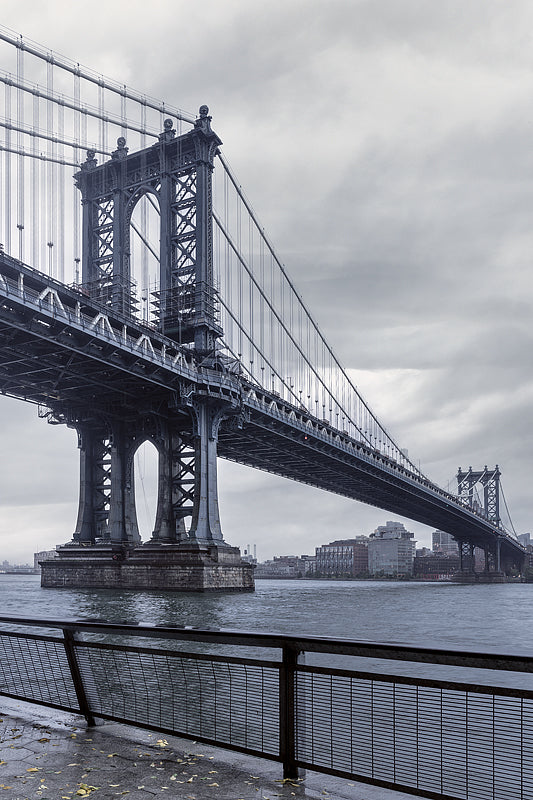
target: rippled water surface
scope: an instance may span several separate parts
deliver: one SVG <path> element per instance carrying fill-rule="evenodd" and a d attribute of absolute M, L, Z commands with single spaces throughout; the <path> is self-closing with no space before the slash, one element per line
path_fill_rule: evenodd
<path fill-rule="evenodd" d="M 62 619 L 102 618 L 106 620 L 265 631 L 409 643 L 442 647 L 490 648 L 505 652 L 532 652 L 533 584 L 466 585 L 390 582 L 293 581 L 257 580 L 255 593 L 217 594 L 178 593 L 155 591 L 71 589 L 41 589 L 39 576 L 20 576 L 0 574 L 0 613 L 16 616 Z"/>

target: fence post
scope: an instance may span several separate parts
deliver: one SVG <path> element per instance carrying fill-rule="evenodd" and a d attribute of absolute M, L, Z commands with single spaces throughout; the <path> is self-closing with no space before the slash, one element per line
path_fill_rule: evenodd
<path fill-rule="evenodd" d="M 299 650 L 289 645 L 284 645 L 282 649 L 282 659 L 279 676 L 279 722 L 280 726 L 279 737 L 280 754 L 283 765 L 283 775 L 285 779 L 298 779 L 298 769 L 296 761 L 296 672 Z"/>
<path fill-rule="evenodd" d="M 63 629 L 64 643 L 67 658 L 81 714 L 84 716 L 88 726 L 95 726 L 95 721 L 89 706 L 79 668 L 75 652 L 74 644 L 75 640 L 72 631 L 67 629 Z"/>

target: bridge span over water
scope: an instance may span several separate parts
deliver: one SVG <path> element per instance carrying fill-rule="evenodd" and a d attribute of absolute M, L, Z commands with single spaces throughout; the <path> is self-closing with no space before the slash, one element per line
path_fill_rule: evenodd
<path fill-rule="evenodd" d="M 309 312 L 221 152 L 222 141 L 212 128 L 208 107 L 202 105 L 196 118 L 99 77 L 37 46 L 27 47 L 3 33 L 1 40 L 14 48 L 16 76 L 8 84 L 17 95 L 16 112 L 4 129 L 3 197 L 14 198 L 0 222 L 5 249 L 0 256 L 0 392 L 36 404 L 49 422 L 66 424 L 77 430 L 80 452 L 80 499 L 74 540 L 60 552 L 64 571 L 51 582 L 89 580 L 90 585 L 157 585 L 169 560 L 175 564 L 173 588 L 251 588 L 250 569 L 224 540 L 218 515 L 217 456 L 343 495 L 443 530 L 457 538 L 463 568 L 472 566 L 474 546 L 485 549 L 487 569 L 499 575 L 504 567 L 522 565 L 526 551 L 503 527 L 498 513 L 477 513 L 472 500 L 444 491 L 426 478 L 389 434 L 357 390 Z M 137 448 L 150 439 L 159 452 L 158 501 L 153 539 L 141 546 L 135 508 L 133 460 Z M 37 90 L 30 77 L 33 64 L 47 67 L 47 90 Z M 55 75 L 72 82 L 72 95 L 54 92 Z M 86 100 L 98 85 L 98 107 Z M 205 577 L 190 577 L 196 568 Z"/>
<path fill-rule="evenodd" d="M 473 510 L 468 503 L 434 484 L 418 472 L 371 447 L 362 437 L 355 438 L 284 399 L 275 391 L 268 391 L 242 374 L 239 363 L 222 356 L 208 367 L 200 363 L 192 351 L 135 318 L 117 313 L 87 297 L 81 289 L 69 287 L 3 253 L 0 257 L 0 388 L 3 394 L 38 404 L 50 421 L 78 427 L 86 423 L 87 409 L 121 424 L 144 415 L 147 438 L 154 438 L 155 420 L 171 412 L 180 419 L 180 425 L 193 436 L 193 419 L 188 410 L 198 401 L 224 408 L 226 420 L 218 429 L 218 454 L 225 458 L 354 499 L 451 533 L 459 540 L 495 552 L 514 563 L 523 549 L 509 534 Z M 189 496 L 190 508 L 181 507 L 192 515 L 193 495 Z"/>

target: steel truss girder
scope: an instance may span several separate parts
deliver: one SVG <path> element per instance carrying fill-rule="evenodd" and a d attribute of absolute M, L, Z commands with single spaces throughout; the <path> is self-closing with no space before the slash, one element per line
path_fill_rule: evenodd
<path fill-rule="evenodd" d="M 315 438 L 313 432 L 298 430 L 277 418 L 273 419 L 253 406 L 249 408 L 250 420 L 242 431 L 220 431 L 219 452 L 223 457 L 355 499 L 448 531 L 457 537 L 467 535 L 476 546 L 485 546 L 501 539 L 502 547 L 511 552 L 520 549 L 512 540 L 495 534 L 482 519 L 467 517 L 461 508 L 456 508 L 444 498 L 436 497 L 425 491 L 423 486 L 412 484 L 395 475 L 342 450 L 331 443 Z"/>

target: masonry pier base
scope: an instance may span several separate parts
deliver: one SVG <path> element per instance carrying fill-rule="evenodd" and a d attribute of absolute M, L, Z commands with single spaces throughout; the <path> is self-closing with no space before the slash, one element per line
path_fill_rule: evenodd
<path fill-rule="evenodd" d="M 504 572 L 479 572 L 465 571 L 463 572 L 457 572 L 451 579 L 453 583 L 468 584 L 483 584 L 506 583 L 507 578 Z"/>
<path fill-rule="evenodd" d="M 41 586 L 49 588 L 99 588 L 148 590 L 164 590 L 184 592 L 233 591 L 254 591 L 253 566 L 241 559 L 239 549 L 227 546 L 204 545 L 192 542 L 177 545 L 149 544 L 133 547 L 122 547 L 114 545 L 99 545 L 87 547 L 77 544 L 65 545 L 59 549 L 57 558 L 41 562 Z"/>

